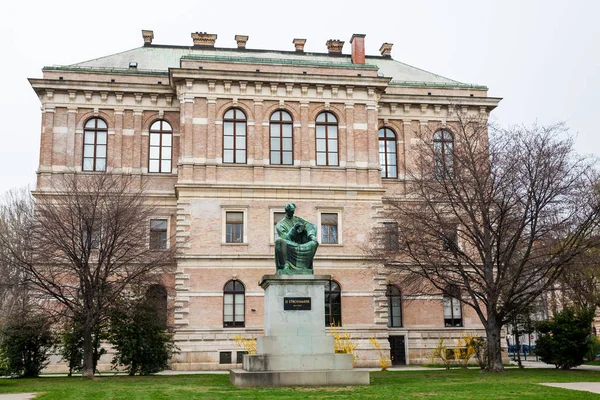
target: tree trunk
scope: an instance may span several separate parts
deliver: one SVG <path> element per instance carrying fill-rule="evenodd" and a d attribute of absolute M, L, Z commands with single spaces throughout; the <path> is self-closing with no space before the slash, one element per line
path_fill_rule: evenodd
<path fill-rule="evenodd" d="M 520 332 L 517 327 L 515 335 L 515 343 L 517 358 L 517 360 L 519 368 L 523 368 L 522 361 L 521 362 L 520 349 L 521 345 L 520 340 Z"/>
<path fill-rule="evenodd" d="M 84 321 L 83 332 L 83 354 L 82 377 L 94 377 L 94 349 L 93 336 L 91 324 L 87 319 Z"/>
<path fill-rule="evenodd" d="M 485 327 L 486 329 L 488 357 L 486 371 L 489 372 L 504 372 L 504 369 L 502 361 L 501 336 L 501 325 L 493 316 L 489 316 L 488 321 Z"/>

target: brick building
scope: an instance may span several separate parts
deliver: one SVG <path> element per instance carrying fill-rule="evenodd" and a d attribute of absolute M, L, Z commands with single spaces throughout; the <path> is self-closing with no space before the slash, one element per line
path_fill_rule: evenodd
<path fill-rule="evenodd" d="M 175 246 L 179 241 L 176 276 L 170 278 L 169 300 L 173 310 L 171 318 L 181 352 L 171 367 L 177 370 L 230 368 L 242 355 L 232 339 L 236 334 L 247 337 L 261 335 L 263 290 L 257 284 L 262 275 L 274 272 L 274 227 L 288 201 L 296 202 L 298 215 L 318 224 L 320 246 L 315 259 L 315 273 L 333 275 L 327 295 L 324 327 L 332 321 L 340 323 L 358 343 L 358 366 L 377 366 L 378 355 L 367 339 L 375 335 L 391 352 L 395 363 L 426 363 L 439 337 L 458 338 L 464 330 L 482 334 L 478 317 L 458 301 L 436 293 L 416 298 L 402 295 L 402 287 L 390 277 L 386 267 L 370 265 L 362 249 L 372 228 L 378 224 L 377 214 L 386 193 L 401 191 L 416 132 L 425 129 L 447 133 L 450 141 L 454 106 L 465 112 L 486 116 L 501 99 L 487 97 L 487 87 L 460 83 L 391 59 L 392 44 L 384 43 L 378 56 L 365 55 L 365 35 L 354 34 L 350 40 L 351 55 L 342 52 L 344 41 L 327 40 L 327 53 L 304 52 L 305 39 L 293 39 L 295 49 L 284 51 L 246 49 L 247 36 L 236 35 L 237 48 L 215 48 L 216 34 L 192 33 L 193 46 L 153 45 L 153 31 L 143 31 L 143 47 L 71 65 L 44 67 L 42 79 L 29 79 L 42 104 L 41 152 L 36 193 L 41 196 L 52 191 L 52 178 L 65 172 L 92 173 L 99 171 L 139 175 L 160 206 L 161 214 L 147 224 L 156 245 Z"/>

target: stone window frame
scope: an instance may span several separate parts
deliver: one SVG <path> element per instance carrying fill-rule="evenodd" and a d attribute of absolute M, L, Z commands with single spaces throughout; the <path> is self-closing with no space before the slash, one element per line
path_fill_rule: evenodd
<path fill-rule="evenodd" d="M 398 179 L 398 161 L 397 136 L 396 132 L 392 129 L 388 127 L 384 126 L 379 129 L 378 132 L 379 156 L 380 164 L 382 166 L 381 175 L 382 179 Z M 393 165 L 388 162 L 388 155 L 392 153 L 388 153 L 388 148 L 387 144 L 390 142 L 393 142 L 394 154 L 394 162 L 393 166 L 395 169 L 395 173 L 393 176 L 389 174 L 389 167 Z M 384 151 L 382 153 L 381 148 L 381 142 L 384 143 L 383 147 Z M 383 154 L 383 162 L 382 164 L 382 156 Z"/>
<path fill-rule="evenodd" d="M 317 240 L 320 246 L 343 246 L 343 217 L 342 219 L 343 212 L 343 208 L 337 208 L 317 207 L 318 214 L 317 217 L 317 229 L 318 233 L 317 236 Z M 337 214 L 338 223 L 337 227 L 337 243 L 322 243 L 322 214 Z"/>
<path fill-rule="evenodd" d="M 294 145 L 293 122 L 293 117 L 291 113 L 283 109 L 276 109 L 271 115 L 269 119 L 269 164 L 273 165 L 294 166 Z M 291 150 L 283 150 L 284 139 L 288 139 L 283 135 L 284 126 L 289 126 L 291 131 L 291 135 L 289 138 L 291 142 Z M 291 153 L 291 163 L 283 163 L 283 157 L 284 153 Z M 280 157 L 280 163 L 273 163 L 273 152 L 278 152 Z M 274 138 L 279 140 L 279 150 L 273 150 L 272 147 Z M 279 136 L 272 136 L 272 130 L 274 126 L 279 126 Z M 279 113 L 280 117 L 280 120 L 273 120 L 274 116 Z M 289 121 L 282 118 L 283 114 L 289 115 Z"/>
<path fill-rule="evenodd" d="M 222 232 L 221 245 L 233 246 L 248 245 L 248 206 L 222 206 L 221 209 Z M 243 241 L 240 243 L 230 243 L 226 241 L 227 232 L 226 231 L 226 218 L 227 212 L 243 212 Z"/>
<path fill-rule="evenodd" d="M 388 284 L 386 288 L 386 297 L 388 304 L 388 328 L 403 328 L 403 312 L 402 308 L 403 304 L 402 299 L 402 292 L 397 286 L 392 284 Z M 392 302 L 393 298 L 398 298 L 400 302 L 399 309 L 400 325 L 394 325 L 393 320 L 395 315 L 393 313 L 393 304 Z M 397 294 L 393 294 L 392 291 L 394 288 L 397 292 Z"/>
<path fill-rule="evenodd" d="M 248 159 L 247 155 L 248 149 L 248 118 L 245 112 L 240 107 L 231 107 L 225 111 L 223 115 L 222 148 L 222 164 L 247 164 Z M 237 149 L 237 142 L 238 136 L 243 136 L 245 139 L 245 149 Z M 233 148 L 227 148 L 225 141 L 226 136 L 233 136 Z M 237 124 L 243 122 L 244 126 L 244 135 L 237 134 Z M 225 152 L 229 150 L 233 152 L 233 156 L 232 161 L 226 161 Z M 244 162 L 238 161 L 237 150 L 243 150 L 244 158 Z M 233 128 L 232 135 L 226 135 L 226 128 L 227 124 L 233 124 L 232 127 Z M 233 110 L 233 118 L 227 117 L 227 114 Z M 243 118 L 238 118 L 238 113 L 242 114 Z"/>
<path fill-rule="evenodd" d="M 275 225 L 275 214 L 277 213 L 281 213 L 285 214 L 285 209 L 282 207 L 272 207 L 274 208 L 270 208 L 270 228 L 269 243 L 270 245 L 274 245 L 275 241 L 275 232 L 276 234 Z"/>
<path fill-rule="evenodd" d="M 174 132 L 171 123 L 165 119 L 157 119 L 151 123 L 148 132 L 148 173 L 173 174 L 173 148 Z M 169 147 L 169 167 L 168 171 L 164 171 L 162 167 L 163 161 L 167 161 L 163 155 L 163 149 Z M 163 136 L 168 133 L 171 137 L 170 142 L 171 142 L 170 146 L 163 146 Z M 151 149 L 157 147 L 159 150 L 159 158 L 151 158 Z M 152 145 L 152 139 L 153 135 L 159 135 L 159 146 Z M 151 161 L 158 160 L 158 170 L 151 170 Z M 153 127 L 156 123 L 160 123 L 159 129 L 153 129 Z M 168 125 L 169 129 L 164 129 L 164 124 Z"/>
<path fill-rule="evenodd" d="M 223 287 L 223 328 L 236 328 L 245 327 L 246 315 L 245 308 L 246 310 L 246 288 L 244 284 L 241 280 L 235 278 L 227 281 Z M 233 295 L 233 301 L 232 306 L 233 318 L 232 325 L 226 325 L 225 316 L 225 305 L 226 307 L 225 299 L 227 295 Z M 243 294 L 243 321 L 236 321 L 236 305 L 235 301 L 238 294 Z M 239 283 L 242 287 L 243 291 L 239 291 L 235 289 L 236 283 Z M 231 283 L 233 283 L 233 290 L 227 291 L 227 286 Z"/>
<path fill-rule="evenodd" d="M 339 143 L 340 139 L 339 120 L 337 116 L 331 111 L 322 111 L 315 118 L 315 166 L 336 167 L 340 165 L 340 158 Z M 329 144 L 330 136 L 330 131 L 329 127 L 333 127 L 334 125 L 336 129 L 336 147 L 334 152 L 329 149 Z M 317 132 L 320 126 L 325 128 L 325 138 L 319 138 Z M 325 139 L 325 151 L 319 151 L 318 146 L 319 140 Z M 329 155 L 335 153 L 337 158 L 337 163 L 329 163 Z M 323 153 L 325 154 L 325 163 L 319 163 L 319 159 L 318 155 Z M 325 115 L 325 121 L 319 121 L 320 115 Z M 335 122 L 330 122 L 328 116 L 330 115 L 334 118 Z"/>
<path fill-rule="evenodd" d="M 108 167 L 107 163 L 108 159 L 108 124 L 105 119 L 98 116 L 93 116 L 85 121 L 83 125 L 82 154 L 82 172 L 105 172 Z M 98 144 L 98 132 L 104 133 L 107 141 L 103 144 Z M 93 155 L 90 157 L 86 157 L 85 152 L 86 146 L 93 146 Z M 93 132 L 93 143 L 86 143 L 86 132 Z M 99 146 L 104 146 L 105 150 L 105 154 L 103 158 L 97 156 Z M 97 163 L 98 159 L 104 159 L 104 168 L 102 169 L 97 168 Z M 86 159 L 92 159 L 92 169 L 86 169 Z M 98 121 L 102 121 L 106 127 L 98 127 Z M 94 121 L 94 127 L 88 127 L 88 124 L 92 121 Z"/>
<path fill-rule="evenodd" d="M 152 250 L 167 250 L 171 248 L 170 239 L 170 229 L 171 231 L 170 222 L 170 216 L 151 216 L 148 220 L 148 248 Z M 152 229 L 151 225 L 153 220 L 165 220 L 167 225 L 166 232 L 166 248 L 155 248 L 151 247 L 151 240 L 152 242 L 151 235 Z"/>

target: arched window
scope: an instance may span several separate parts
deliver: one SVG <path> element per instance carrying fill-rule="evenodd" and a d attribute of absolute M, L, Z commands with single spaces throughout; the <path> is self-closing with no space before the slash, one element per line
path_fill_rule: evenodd
<path fill-rule="evenodd" d="M 224 296 L 223 327 L 245 327 L 245 288 L 241 281 L 235 280 L 229 280 L 224 287 Z"/>
<path fill-rule="evenodd" d="M 329 326 L 333 325 L 337 326 L 342 324 L 341 315 L 341 290 L 340 286 L 336 281 L 330 280 L 325 287 L 325 326 L 329 327 Z"/>
<path fill-rule="evenodd" d="M 247 121 L 245 113 L 241 110 L 236 108 L 232 108 L 225 113 L 223 121 L 223 163 L 231 163 L 246 164 L 246 151 L 247 147 L 246 136 L 246 129 Z"/>
<path fill-rule="evenodd" d="M 107 142 L 108 130 L 106 122 L 100 118 L 91 118 L 85 123 L 84 130 L 83 166 L 83 171 L 106 171 Z"/>
<path fill-rule="evenodd" d="M 434 134 L 433 139 L 434 161 L 434 168 L 435 176 L 439 179 L 448 178 L 452 176 L 453 168 L 453 147 L 454 141 L 452 133 L 447 130 L 439 130 Z"/>
<path fill-rule="evenodd" d="M 380 128 L 378 133 L 379 137 L 379 148 L 380 164 L 382 168 L 381 174 L 382 178 L 397 178 L 397 143 L 395 134 L 390 128 Z"/>
<path fill-rule="evenodd" d="M 146 300 L 149 306 L 155 311 L 157 320 L 160 326 L 166 329 L 167 325 L 167 315 L 168 307 L 167 309 L 168 299 L 167 292 L 166 288 L 162 285 L 153 285 L 148 288 L 146 295 Z"/>
<path fill-rule="evenodd" d="M 387 285 L 386 295 L 388 302 L 388 327 L 402 327 L 402 319 L 401 296 L 401 292 L 396 286 L 392 285 Z"/>
<path fill-rule="evenodd" d="M 148 172 L 165 173 L 172 173 L 172 129 L 170 124 L 166 121 L 162 120 L 158 120 L 151 125 L 149 133 L 150 138 L 149 147 L 149 157 Z"/>
<path fill-rule="evenodd" d="M 292 135 L 293 125 L 291 116 L 287 111 L 278 110 L 273 113 L 270 120 L 270 164 L 275 165 L 293 165 L 293 139 Z"/>
<path fill-rule="evenodd" d="M 331 112 L 321 112 L 316 119 L 316 165 L 337 166 L 339 165 L 338 149 L 338 122 L 336 117 Z"/>

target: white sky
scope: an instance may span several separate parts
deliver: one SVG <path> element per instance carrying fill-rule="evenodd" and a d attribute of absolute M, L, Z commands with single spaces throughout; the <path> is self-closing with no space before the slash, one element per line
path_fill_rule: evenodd
<path fill-rule="evenodd" d="M 40 103 L 26 78 L 40 78 L 42 66 L 70 64 L 142 46 L 141 29 L 154 30 L 154 44 L 191 45 L 190 32 L 201 31 L 218 34 L 217 47 L 235 47 L 234 34 L 249 35 L 248 48 L 293 50 L 292 38 L 307 38 L 305 51 L 326 52 L 325 42 L 331 38 L 345 40 L 344 53 L 350 53 L 349 39 L 353 33 L 366 33 L 366 53 L 376 55 L 382 42 L 393 42 L 392 58 L 459 81 L 487 85 L 491 96 L 504 98 L 492 115 L 501 125 L 564 122 L 577 134 L 576 146 L 579 153 L 600 155 L 600 138 L 594 133 L 598 126 L 593 110 L 597 110 L 600 87 L 600 1 L 511 0 L 395 1 L 284 1 L 222 1 L 216 0 L 176 1 L 125 1 L 101 0 L 92 2 L 59 0 L 39 1 L 5 1 L 0 7 L 0 70 L 3 81 L 0 87 L 0 193 L 14 186 L 34 185 L 39 155 L 40 125 Z"/>

